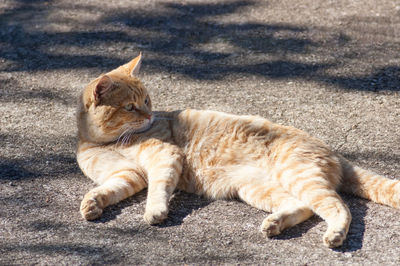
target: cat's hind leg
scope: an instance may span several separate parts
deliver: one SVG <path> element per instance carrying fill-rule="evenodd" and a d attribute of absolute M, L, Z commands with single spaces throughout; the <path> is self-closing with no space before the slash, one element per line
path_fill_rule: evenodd
<path fill-rule="evenodd" d="M 270 237 L 278 235 L 284 230 L 302 222 L 310 218 L 313 214 L 310 208 L 284 190 L 279 183 L 269 180 L 263 180 L 262 182 L 258 179 L 242 184 L 238 190 L 238 197 L 248 204 L 255 207 L 272 213 L 266 217 L 262 223 L 260 230 L 266 237 Z"/>
<path fill-rule="evenodd" d="M 323 244 L 331 248 L 340 246 L 346 238 L 351 221 L 351 214 L 348 208 L 337 193 L 335 187 L 340 177 L 339 171 L 333 167 L 328 168 L 324 168 L 315 164 L 307 164 L 303 163 L 297 165 L 297 167 L 292 166 L 282 170 L 278 175 L 278 179 L 284 188 L 310 208 L 323 219 L 327 222 L 328 227 L 323 237 Z"/>
<path fill-rule="evenodd" d="M 269 237 L 275 236 L 280 234 L 284 230 L 288 228 L 292 227 L 310 218 L 313 214 L 310 208 L 309 208 L 302 203 L 285 192 L 285 195 L 280 195 L 286 197 L 277 209 L 278 210 L 273 210 L 271 214 L 266 217 L 262 223 L 260 229 L 264 236 Z"/>
<path fill-rule="evenodd" d="M 207 169 L 205 173 L 213 182 L 206 183 L 204 189 L 211 198 L 229 198 L 236 197 L 240 199 L 244 202 L 252 206 L 267 212 L 272 212 L 263 222 L 261 226 L 261 231 L 265 236 L 270 237 L 280 234 L 283 230 L 293 226 L 306 220 L 314 214 L 307 206 L 284 190 L 281 185 L 277 182 L 268 178 L 268 174 L 261 168 L 245 165 L 237 165 L 233 166 Z"/>

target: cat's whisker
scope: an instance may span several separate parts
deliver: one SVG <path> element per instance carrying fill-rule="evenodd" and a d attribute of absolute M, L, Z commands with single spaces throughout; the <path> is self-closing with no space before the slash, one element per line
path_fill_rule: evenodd
<path fill-rule="evenodd" d="M 131 135 L 131 131 L 132 130 L 128 131 L 126 135 L 124 137 L 122 141 L 122 145 L 125 145 L 129 143 L 130 135 Z"/>
<path fill-rule="evenodd" d="M 122 133 L 118 139 L 117 144 L 120 142 L 120 145 L 123 146 L 127 144 L 129 144 L 130 140 L 132 136 L 137 130 L 134 128 L 128 128 Z"/>
<path fill-rule="evenodd" d="M 134 134 L 134 133 L 135 132 L 131 131 L 128 136 L 127 140 L 127 144 L 129 144 L 131 141 L 131 139 Z"/>
<path fill-rule="evenodd" d="M 132 129 L 129 128 L 125 130 L 118 138 L 116 143 L 117 147 L 119 142 L 120 142 L 121 138 L 123 139 L 126 133 L 127 133 Z"/>
<path fill-rule="evenodd" d="M 125 130 L 118 138 L 116 142 L 117 147 L 118 146 L 120 142 L 122 137 L 123 137 L 126 132 Z"/>
<path fill-rule="evenodd" d="M 132 135 L 132 131 L 129 131 L 128 134 L 127 134 L 125 139 L 123 140 L 125 141 L 124 145 L 126 145 L 130 143 L 130 140 Z"/>
<path fill-rule="evenodd" d="M 173 120 L 173 118 L 167 117 L 159 117 L 155 116 L 154 119 L 155 120 Z"/>

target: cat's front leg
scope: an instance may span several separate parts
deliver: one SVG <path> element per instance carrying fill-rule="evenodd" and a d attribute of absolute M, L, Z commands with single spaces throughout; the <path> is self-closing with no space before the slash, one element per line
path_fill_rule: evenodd
<path fill-rule="evenodd" d="M 142 152 L 138 156 L 141 163 L 147 171 L 148 177 L 148 192 L 144 220 L 150 224 L 158 224 L 162 222 L 167 218 L 168 212 L 168 205 L 170 197 L 175 189 L 181 175 L 183 162 L 183 156 L 179 148 L 173 145 L 159 141 L 152 140 L 151 143 L 146 142 L 142 144 L 143 146 Z"/>
<path fill-rule="evenodd" d="M 100 217 L 104 208 L 110 205 L 115 204 L 124 199 L 138 192 L 147 186 L 146 175 L 143 169 L 139 165 L 132 161 L 127 159 L 117 152 L 93 145 L 88 145 L 80 144 L 77 154 L 78 163 L 85 174 L 95 182 L 98 186 L 90 190 L 84 197 L 81 203 L 80 211 L 84 219 L 89 220 L 93 220 Z"/>

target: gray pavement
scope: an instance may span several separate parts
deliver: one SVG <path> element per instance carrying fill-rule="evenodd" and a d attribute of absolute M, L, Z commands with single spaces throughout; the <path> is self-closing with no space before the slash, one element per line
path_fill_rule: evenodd
<path fill-rule="evenodd" d="M 333 1 L 329 0 L 277 1 L 192 1 L 118 0 L 48 1 L 2 0 L 0 7 L 0 265 L 28 265 L 159 264 L 241 264 L 324 265 L 398 265 L 400 261 L 400 211 L 350 196 L 342 195 L 354 215 L 348 238 L 342 247 L 335 250 L 324 248 L 321 241 L 326 225 L 320 218 L 315 217 L 273 239 L 264 239 L 257 229 L 267 214 L 236 201 L 211 201 L 181 192 L 174 195 L 168 220 L 162 226 L 148 226 L 142 219 L 145 202 L 145 192 L 106 209 L 102 218 L 94 222 L 83 221 L 79 213 L 80 199 L 94 185 L 82 175 L 75 161 L 76 126 L 75 117 L 76 96 L 90 80 L 136 56 L 140 50 L 144 53 L 141 78 L 151 93 L 156 110 L 169 110 L 189 108 L 211 109 L 239 114 L 261 115 L 275 122 L 300 128 L 323 140 L 354 163 L 392 178 L 400 178 L 400 2 L 396 0 Z"/>

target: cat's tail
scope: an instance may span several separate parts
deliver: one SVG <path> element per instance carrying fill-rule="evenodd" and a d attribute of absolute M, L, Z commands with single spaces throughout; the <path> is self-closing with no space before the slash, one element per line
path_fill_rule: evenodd
<path fill-rule="evenodd" d="M 352 166 L 351 163 L 344 158 L 340 156 L 341 166 L 342 164 L 343 178 L 341 188 L 340 190 L 378 203 L 383 204 L 400 209 L 400 180 L 392 179 L 381 176 L 356 166 Z"/>

